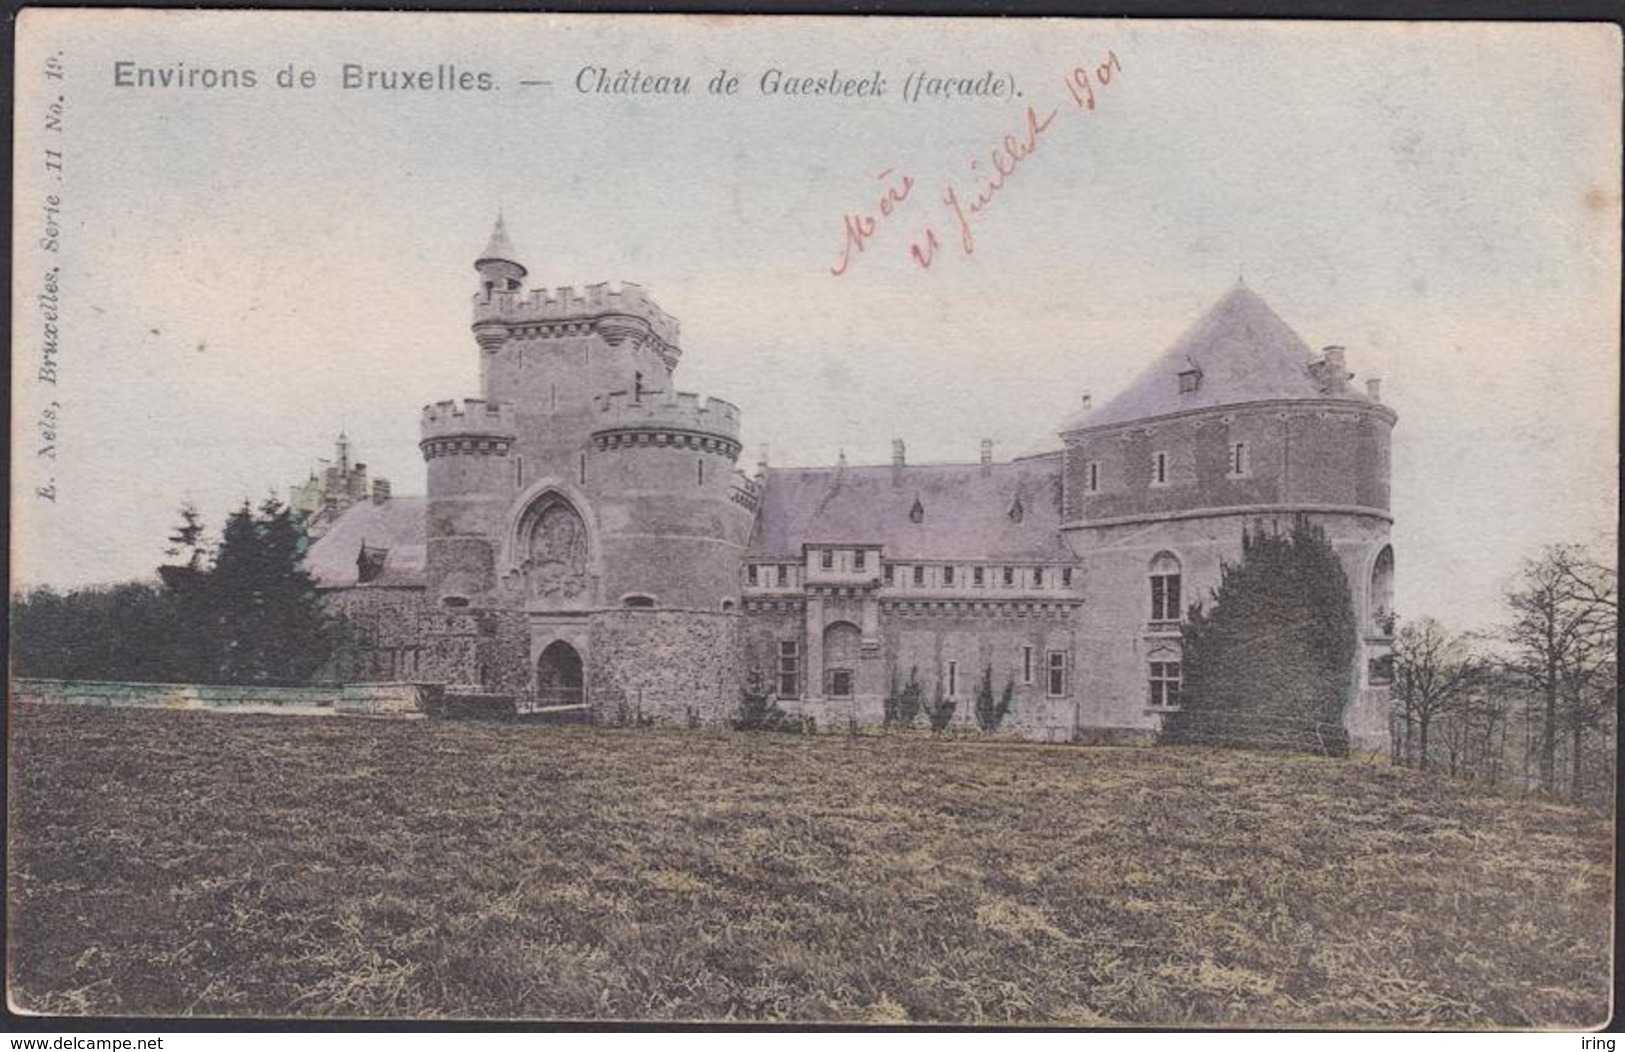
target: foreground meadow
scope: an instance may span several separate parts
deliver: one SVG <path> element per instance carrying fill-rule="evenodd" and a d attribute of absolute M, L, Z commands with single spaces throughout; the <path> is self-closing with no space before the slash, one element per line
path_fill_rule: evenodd
<path fill-rule="evenodd" d="M 14 1007 L 43 1013 L 789 1020 L 1177 1025 L 1583 1027 L 1608 1017 L 1612 827 L 1603 815 L 1539 800 L 1474 795 L 1459 785 L 1373 764 L 1195 750 L 1093 749 L 894 738 L 801 738 L 716 732 L 390 722 L 16 706 L 11 714 L 8 990 Z"/>

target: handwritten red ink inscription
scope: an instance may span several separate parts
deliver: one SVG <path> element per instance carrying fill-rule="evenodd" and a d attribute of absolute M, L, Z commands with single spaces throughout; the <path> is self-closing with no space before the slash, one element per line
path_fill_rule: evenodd
<path fill-rule="evenodd" d="M 948 229 L 965 257 L 976 252 L 975 227 L 1020 171 L 1037 156 L 1046 136 L 1064 112 L 1092 112 L 1097 106 L 1097 91 L 1107 87 L 1121 74 L 1121 61 L 1110 49 L 1097 65 L 1074 67 L 1063 79 L 1066 95 L 1061 104 L 1046 108 L 1028 104 L 1020 130 L 1003 136 L 994 147 L 968 161 L 968 177 L 962 177 L 966 186 L 946 179 L 938 199 L 947 212 L 941 222 L 925 222 L 908 245 L 908 255 L 922 270 L 932 267 L 944 242 L 938 226 Z M 876 178 L 889 181 L 874 210 L 849 213 L 842 218 L 844 239 L 838 262 L 829 271 L 837 278 L 849 273 L 856 259 L 890 223 L 885 223 L 908 201 L 915 184 L 912 176 L 887 169 Z"/>
<path fill-rule="evenodd" d="M 873 214 L 849 213 L 844 217 L 845 240 L 838 264 L 830 268 L 831 275 L 840 276 L 848 270 L 856 253 L 862 253 L 877 231 L 879 220 Z M 897 181 L 887 186 L 875 207 L 881 219 L 891 216 L 898 206 L 907 200 L 914 184 L 910 176 L 904 175 Z M 875 176 L 879 180 L 888 180 L 892 175 L 893 169 L 888 169 Z"/>

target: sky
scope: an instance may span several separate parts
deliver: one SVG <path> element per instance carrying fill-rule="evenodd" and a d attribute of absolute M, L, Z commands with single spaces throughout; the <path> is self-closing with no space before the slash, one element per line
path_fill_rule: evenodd
<path fill-rule="evenodd" d="M 401 494 L 423 491 L 417 415 L 426 402 L 478 395 L 476 349 L 468 329 L 476 258 L 500 210 L 534 287 L 637 281 L 683 326 L 678 384 L 740 405 L 748 468 L 764 444 L 773 465 L 885 462 L 900 437 L 912 462 L 974 460 L 984 437 L 1002 458 L 1060 446 L 1054 431 L 1088 393 L 1102 405 L 1242 277 L 1312 346 L 1345 344 L 1352 371 L 1382 378 L 1384 400 L 1398 413 L 1392 473 L 1398 610 L 1476 629 L 1500 619 L 1499 595 L 1523 558 L 1556 541 L 1611 546 L 1617 514 L 1620 47 L 1614 28 L 1582 25 L 779 19 L 31 10 L 20 23 L 13 310 L 13 588 L 75 586 L 151 575 L 183 501 L 210 518 L 304 478 L 344 428 L 361 458 Z M 494 91 L 344 89 L 345 64 L 382 72 L 446 67 L 489 75 Z M 137 69 L 254 70 L 255 88 L 119 87 L 118 62 Z M 790 78 L 885 78 L 882 97 L 763 94 L 761 76 L 775 68 Z M 61 268 L 58 383 L 38 384 L 43 273 Z M 583 92 L 597 69 L 690 77 L 688 96 Z M 1003 86 L 1000 95 L 906 97 L 911 75 Z M 970 217 L 971 253 L 944 194 L 988 202 Z M 873 218 L 873 232 L 842 266 L 848 216 Z M 1008 141 L 1022 157 L 997 187 L 992 154 Z M 50 193 L 57 196 L 58 251 L 43 250 Z M 739 76 L 737 95 L 705 90 L 719 69 Z M 281 89 L 275 74 L 290 65 L 317 85 Z M 58 146 L 66 156 L 59 182 L 41 158 Z M 46 130 L 44 106 L 63 105 L 62 130 Z M 937 235 L 929 268 L 909 252 Z M 1094 107 L 1074 98 L 1082 69 Z"/>

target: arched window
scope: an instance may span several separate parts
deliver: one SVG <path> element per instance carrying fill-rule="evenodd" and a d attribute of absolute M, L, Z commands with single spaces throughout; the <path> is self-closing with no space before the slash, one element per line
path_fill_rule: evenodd
<path fill-rule="evenodd" d="M 1385 545 L 1379 553 L 1374 563 L 1371 577 L 1369 597 L 1371 617 L 1371 629 L 1376 635 L 1391 636 L 1394 630 L 1393 594 L 1394 582 L 1394 556 L 1391 546 Z"/>
<path fill-rule="evenodd" d="M 843 621 L 831 624 L 824 632 L 824 691 L 826 696 L 840 698 L 852 697 L 855 691 L 855 675 L 860 651 L 861 633 L 855 624 Z"/>
<path fill-rule="evenodd" d="M 1151 622 L 1179 621 L 1182 617 L 1181 596 L 1181 565 L 1177 557 L 1168 552 L 1161 552 L 1150 562 Z"/>
<path fill-rule="evenodd" d="M 654 597 L 643 594 L 631 594 L 623 597 L 622 602 L 624 607 L 631 608 L 651 608 L 657 605 Z"/>

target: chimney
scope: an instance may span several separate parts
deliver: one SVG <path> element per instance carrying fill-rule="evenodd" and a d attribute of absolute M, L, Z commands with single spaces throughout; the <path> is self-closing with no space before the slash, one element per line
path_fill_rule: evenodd
<path fill-rule="evenodd" d="M 1380 403 L 1382 401 L 1381 396 L 1381 378 L 1370 378 L 1366 380 L 1367 395 L 1371 401 Z"/>
<path fill-rule="evenodd" d="M 901 439 L 894 439 L 892 442 L 892 464 L 893 468 L 900 468 L 904 466 L 906 462 L 905 451 L 905 442 Z"/>
<path fill-rule="evenodd" d="M 380 477 L 372 480 L 372 500 L 374 504 L 383 504 L 391 498 L 391 485 L 388 479 Z"/>
<path fill-rule="evenodd" d="M 993 454 L 993 441 L 988 438 L 983 438 L 980 444 L 980 461 L 984 474 L 988 473 L 992 464 Z"/>
<path fill-rule="evenodd" d="M 1328 345 L 1323 348 L 1321 360 L 1311 365 L 1311 373 L 1319 385 L 1323 394 L 1330 395 L 1342 395 L 1346 390 L 1350 374 L 1347 372 L 1344 347 L 1340 345 Z"/>

